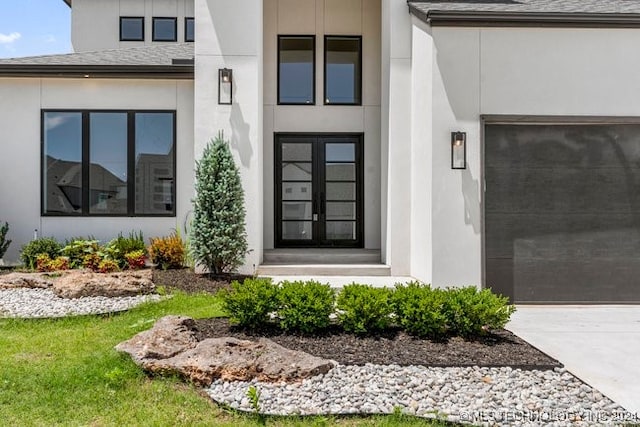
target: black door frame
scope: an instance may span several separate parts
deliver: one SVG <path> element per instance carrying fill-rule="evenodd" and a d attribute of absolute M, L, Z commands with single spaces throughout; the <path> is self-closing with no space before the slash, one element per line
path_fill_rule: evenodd
<path fill-rule="evenodd" d="M 275 132 L 274 138 L 274 248 L 281 248 L 364 248 L 364 133 L 311 133 L 289 132 Z M 312 177 L 314 190 L 312 200 L 313 213 L 318 215 L 318 219 L 312 222 L 313 239 L 309 240 L 282 240 L 282 158 L 281 141 L 285 138 L 296 138 L 305 139 L 313 143 L 312 156 Z M 318 149 L 333 140 L 350 138 L 355 145 L 356 185 L 356 240 L 329 240 L 325 239 L 326 213 L 326 192 L 324 188 L 326 183 L 324 167 L 325 159 L 324 150 Z"/>

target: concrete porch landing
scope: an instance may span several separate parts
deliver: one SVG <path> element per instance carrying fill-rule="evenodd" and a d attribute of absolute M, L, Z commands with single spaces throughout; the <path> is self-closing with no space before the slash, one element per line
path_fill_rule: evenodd
<path fill-rule="evenodd" d="M 389 266 L 381 263 L 381 254 L 379 250 L 371 249 L 295 248 L 290 249 L 279 249 L 265 250 L 263 264 L 258 267 L 257 274 L 261 276 L 329 276 L 339 277 L 344 276 L 352 277 L 356 276 L 365 277 L 370 277 L 390 276 L 391 270 Z"/>
<path fill-rule="evenodd" d="M 369 285 L 380 288 L 387 287 L 391 288 L 397 283 L 406 283 L 415 279 L 411 277 L 403 276 L 338 276 L 316 275 L 299 275 L 285 276 L 279 275 L 275 276 L 265 275 L 261 275 L 264 277 L 270 277 L 276 283 L 284 281 L 300 281 L 315 280 L 323 284 L 327 283 L 333 288 L 341 288 L 349 284 L 354 283 Z"/>

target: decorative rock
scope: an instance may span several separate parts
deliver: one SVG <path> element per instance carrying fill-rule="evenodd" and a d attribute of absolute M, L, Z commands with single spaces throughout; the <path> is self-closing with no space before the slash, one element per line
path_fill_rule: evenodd
<path fill-rule="evenodd" d="M 154 373 L 176 373 L 189 379 L 199 385 L 209 386 L 213 380 L 218 378 L 230 381 L 245 381 L 256 379 L 265 382 L 296 382 L 302 379 L 327 373 L 334 366 L 334 362 L 313 356 L 306 353 L 287 349 L 267 339 L 263 338 L 256 342 L 226 337 L 206 339 L 198 343 L 196 347 L 170 358 L 158 360 L 148 359 L 143 361 L 142 366 L 147 370 Z"/>
<path fill-rule="evenodd" d="M 197 345 L 197 341 L 194 331 L 195 321 L 189 317 L 177 316 L 166 316 L 157 321 L 150 330 L 139 333 L 132 338 L 117 345 L 115 349 L 122 352 L 128 353 L 136 363 L 140 364 L 144 363 L 147 359 L 166 359 L 193 348 Z"/>
<path fill-rule="evenodd" d="M 53 292 L 59 297 L 72 299 L 91 296 L 122 297 L 153 293 L 155 286 L 152 281 L 152 270 L 148 270 L 127 271 L 108 274 L 95 273 L 87 270 L 71 271 L 56 280 L 53 285 Z"/>
<path fill-rule="evenodd" d="M 45 289 L 51 287 L 56 279 L 56 277 L 46 273 L 11 273 L 4 275 L 0 275 L 0 289 L 29 288 L 36 288 Z"/>

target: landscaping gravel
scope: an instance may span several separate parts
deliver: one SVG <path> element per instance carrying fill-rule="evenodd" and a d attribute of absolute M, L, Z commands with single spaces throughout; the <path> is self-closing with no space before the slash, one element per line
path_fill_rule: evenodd
<path fill-rule="evenodd" d="M 239 410 L 254 412 L 247 392 L 252 385 L 260 392 L 259 405 L 261 413 L 274 415 L 361 414 L 389 414 L 399 411 L 408 414 L 476 425 L 517 425 L 588 426 L 617 424 L 624 415 L 624 409 L 562 368 L 551 370 L 523 370 L 506 367 L 496 368 L 465 367 L 436 368 L 432 367 L 367 364 L 363 366 L 339 365 L 328 373 L 305 380 L 298 384 L 273 384 L 256 382 L 230 382 L 216 381 L 206 390 L 213 400 Z"/>
<path fill-rule="evenodd" d="M 43 318 L 62 317 L 76 315 L 101 314 L 128 310 L 142 303 L 161 299 L 160 295 L 145 295 L 129 297 L 86 297 L 74 299 L 67 299 L 58 297 L 49 289 L 14 288 L 16 289 L 0 289 L 0 317 L 35 318 Z"/>

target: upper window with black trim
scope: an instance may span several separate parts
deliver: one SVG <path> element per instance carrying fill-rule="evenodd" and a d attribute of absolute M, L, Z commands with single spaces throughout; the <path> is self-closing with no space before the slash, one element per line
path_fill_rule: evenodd
<path fill-rule="evenodd" d="M 120 17 L 120 41 L 144 41 L 144 17 Z"/>
<path fill-rule="evenodd" d="M 315 104 L 315 36 L 278 36 L 278 104 L 296 104 L 311 105 Z"/>
<path fill-rule="evenodd" d="M 325 51 L 324 94 L 325 104 L 354 105 L 361 105 L 362 101 L 362 38 L 359 36 L 325 36 Z"/>
<path fill-rule="evenodd" d="M 97 216 L 175 216 L 175 111 L 49 111 L 42 111 L 42 215 Z"/>
<path fill-rule="evenodd" d="M 152 41 L 158 41 L 173 42 L 177 41 L 177 18 L 173 17 L 153 17 L 152 22 L 153 23 L 152 30 Z"/>
<path fill-rule="evenodd" d="M 184 36 L 185 42 L 194 42 L 195 40 L 195 21 L 193 17 L 188 17 L 186 18 L 185 19 L 185 34 Z"/>

